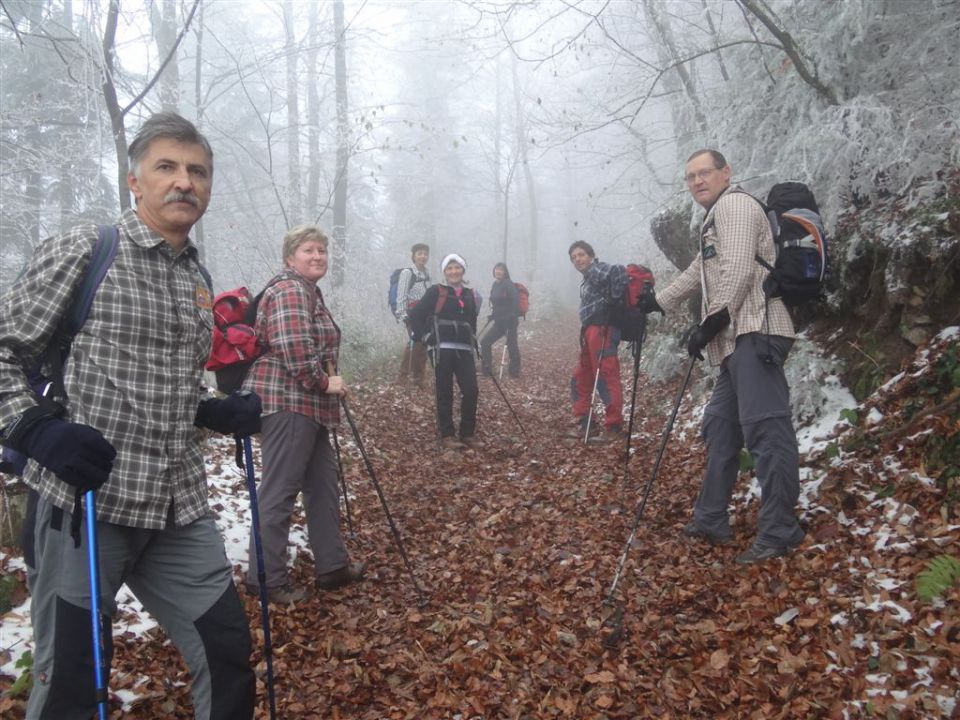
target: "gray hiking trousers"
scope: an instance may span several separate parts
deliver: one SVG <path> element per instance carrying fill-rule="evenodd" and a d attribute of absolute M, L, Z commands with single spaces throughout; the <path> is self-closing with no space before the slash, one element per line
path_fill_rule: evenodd
<path fill-rule="evenodd" d="M 240 720 L 253 717 L 255 679 L 249 660 L 251 645 L 248 621 L 237 594 L 221 536 L 211 515 L 206 515 L 183 527 L 169 526 L 161 530 L 141 529 L 97 522 L 104 663 L 108 666 L 112 654 L 111 619 L 117 612 L 115 596 L 124 582 L 183 654 L 190 672 L 196 720 Z M 40 498 L 34 531 L 36 570 L 30 574 L 31 612 L 35 643 L 33 671 L 34 683 L 27 709 L 27 720 L 88 720 L 95 714 L 96 702 L 85 516 L 80 547 L 75 549 L 70 532 L 70 514 Z"/>
<path fill-rule="evenodd" d="M 340 500 L 336 460 L 327 428 L 308 417 L 292 411 L 279 411 L 263 417 L 261 441 L 263 477 L 258 490 L 258 505 L 266 587 L 272 590 L 287 584 L 287 550 L 291 516 L 297 496 L 301 492 L 310 548 L 313 554 L 316 574 L 325 574 L 346 566 L 350 560 L 340 532 Z M 249 564 L 246 583 L 251 589 L 258 586 L 255 542 L 251 533 L 248 551 Z"/>
<path fill-rule="evenodd" d="M 780 547 L 799 544 L 805 534 L 797 522 L 795 508 L 799 495 L 799 458 L 796 434 L 792 424 L 788 385 L 782 368 L 793 342 L 790 338 L 752 333 L 737 337 L 735 351 L 724 360 L 711 398 L 705 410 L 702 433 L 707 449 L 707 465 L 700 492 L 694 507 L 694 520 L 699 528 L 717 537 L 731 537 L 728 506 L 739 472 L 739 451 L 745 445 L 755 459 L 755 470 L 761 489 L 761 499 L 756 540 L 759 545 Z"/>

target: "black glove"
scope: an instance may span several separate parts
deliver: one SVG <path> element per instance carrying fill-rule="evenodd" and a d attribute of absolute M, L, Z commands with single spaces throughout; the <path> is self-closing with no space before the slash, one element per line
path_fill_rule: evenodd
<path fill-rule="evenodd" d="M 198 407 L 194 423 L 197 427 L 206 428 L 222 434 L 230 434 L 246 437 L 260 432 L 261 422 L 262 402 L 258 395 L 249 391 L 235 391 L 223 399 L 209 399 L 201 401 Z"/>
<path fill-rule="evenodd" d="M 700 325 L 694 327 L 690 334 L 687 347 L 689 357 L 704 360 L 702 351 L 710 341 L 730 323 L 730 314 L 725 306 L 722 310 L 706 317 Z"/>
<path fill-rule="evenodd" d="M 655 312 L 659 312 L 663 316 L 665 316 L 665 312 L 656 299 L 655 294 L 651 289 L 641 295 L 639 301 L 639 308 L 643 313 L 648 314 Z"/>
<path fill-rule="evenodd" d="M 99 489 L 108 480 L 116 453 L 115 448 L 92 426 L 62 420 L 37 406 L 28 410 L 4 430 L 4 445 L 23 453 L 54 473 L 60 480 L 73 486 L 82 492 Z"/>

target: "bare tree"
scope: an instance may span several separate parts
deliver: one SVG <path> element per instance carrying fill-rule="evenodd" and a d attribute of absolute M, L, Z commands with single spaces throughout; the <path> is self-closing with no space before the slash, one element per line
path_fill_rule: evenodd
<path fill-rule="evenodd" d="M 511 63 L 514 97 L 516 129 L 516 139 L 519 161 L 523 170 L 525 186 L 527 191 L 528 231 L 525 245 L 526 253 L 526 264 L 529 269 L 528 273 L 531 281 L 535 279 L 537 266 L 538 240 L 539 229 L 537 196 L 534 175 L 532 171 L 529 155 L 527 134 L 527 123 L 524 105 L 524 96 L 518 79 L 517 56 L 511 56 Z"/>
<path fill-rule="evenodd" d="M 294 33 L 293 0 L 284 0 L 283 11 L 285 38 L 286 91 L 287 127 L 287 172 L 288 223 L 292 225 L 302 221 L 302 208 L 300 172 L 300 149 L 299 140 L 300 130 L 299 107 L 299 93 L 297 72 L 298 56 L 298 48 Z"/>
<path fill-rule="evenodd" d="M 175 45 L 177 38 L 176 0 L 162 0 L 161 11 L 156 3 L 150 4 L 150 17 L 154 38 L 161 58 L 170 57 L 169 61 L 160 73 L 159 92 L 161 107 L 164 111 L 179 112 L 180 98 L 180 80 Z"/>
<path fill-rule="evenodd" d="M 320 145 L 320 103 L 318 85 L 318 70 L 317 66 L 319 49 L 318 38 L 318 23 L 319 5 L 318 0 L 310 0 L 308 11 L 309 15 L 307 36 L 308 40 L 305 64 L 306 74 L 308 159 L 306 201 L 306 217 L 318 220 L 318 205 L 321 170 Z"/>
<path fill-rule="evenodd" d="M 770 13 L 756 0 L 738 0 L 739 3 L 757 17 L 760 21 L 778 41 L 799 75 L 809 85 L 813 88 L 822 99 L 830 105 L 840 105 L 835 91 L 820 80 L 816 68 L 811 66 L 804 58 L 802 52 L 790 33 L 778 25 Z"/>
<path fill-rule="evenodd" d="M 346 62 L 346 33 L 344 19 L 344 8 L 342 0 L 334 0 L 335 70 L 337 120 L 337 154 L 334 199 L 333 239 L 334 245 L 333 281 L 336 286 L 342 285 L 344 264 L 347 248 L 347 220 L 346 216 L 349 162 L 350 156 L 350 131 L 348 115 L 347 77 Z"/>

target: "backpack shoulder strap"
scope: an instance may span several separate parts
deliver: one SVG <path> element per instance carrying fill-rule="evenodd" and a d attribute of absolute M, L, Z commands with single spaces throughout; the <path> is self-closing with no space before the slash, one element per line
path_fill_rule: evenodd
<path fill-rule="evenodd" d="M 79 284 L 74 292 L 69 311 L 65 318 L 60 344 L 69 344 L 85 322 L 90 310 L 96 292 L 106 275 L 116 256 L 119 244 L 119 231 L 115 225 L 100 225 L 97 230 L 97 238 L 91 254 L 90 259 Z"/>
<path fill-rule="evenodd" d="M 212 294 L 213 288 L 213 284 L 212 277 L 207 269 L 198 260 L 197 265 L 198 270 L 204 280 L 206 284 L 208 289 Z"/>
<path fill-rule="evenodd" d="M 70 306 L 50 341 L 36 370 L 39 375 L 41 365 L 45 363 L 49 369 L 50 386 L 41 393 L 47 395 L 52 391 L 54 397 L 66 398 L 63 375 L 63 364 L 70 350 L 73 340 L 87 319 L 96 292 L 105 277 L 117 254 L 119 243 L 119 231 L 115 225 L 102 225 L 97 227 L 97 238 L 91 252 L 90 258 L 78 284 L 71 295 Z"/>
<path fill-rule="evenodd" d="M 445 305 L 448 294 L 448 287 L 442 284 L 438 284 L 438 297 L 435 305 L 434 312 L 435 315 L 439 315 Z"/>

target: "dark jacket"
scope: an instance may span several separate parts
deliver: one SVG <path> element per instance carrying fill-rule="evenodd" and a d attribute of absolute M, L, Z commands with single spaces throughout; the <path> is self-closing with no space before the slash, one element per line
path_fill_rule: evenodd
<path fill-rule="evenodd" d="M 431 336 L 427 344 L 434 345 L 441 343 L 460 343 L 473 347 L 478 312 L 475 293 L 471 288 L 464 287 L 461 297 L 457 298 L 452 287 L 438 284 L 430 287 L 416 306 L 410 310 L 408 316 L 410 320 L 415 341 L 424 340 Z M 446 296 L 441 304 L 441 293 Z M 438 303 L 442 305 L 437 313 Z M 439 338 L 433 337 L 439 331 Z"/>
<path fill-rule="evenodd" d="M 513 281 L 508 278 L 494 281 L 490 293 L 491 316 L 494 321 L 503 325 L 515 323 L 520 314 L 519 309 L 519 292 Z"/>

